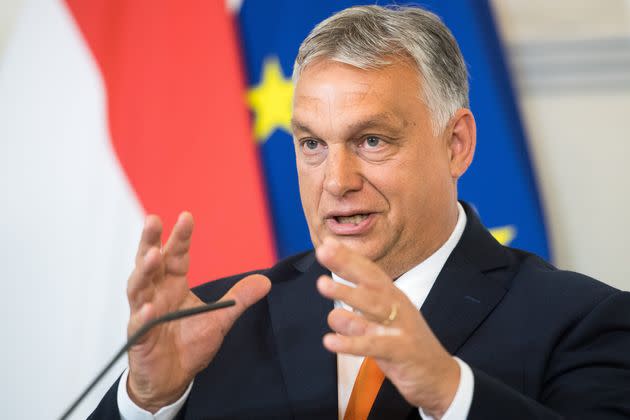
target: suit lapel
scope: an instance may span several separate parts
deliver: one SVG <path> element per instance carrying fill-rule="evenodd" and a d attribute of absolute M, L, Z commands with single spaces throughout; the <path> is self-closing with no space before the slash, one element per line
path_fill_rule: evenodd
<path fill-rule="evenodd" d="M 482 321 L 488 316 L 504 295 L 506 290 L 500 282 L 492 282 L 488 277 L 465 266 L 461 267 L 449 265 L 443 269 L 440 275 L 440 280 L 432 290 L 421 310 L 423 315 L 434 333 L 449 353 L 455 354 Z"/>
<path fill-rule="evenodd" d="M 451 354 L 455 354 L 481 322 L 488 316 L 507 291 L 507 281 L 509 277 L 503 268 L 509 265 L 507 254 L 483 226 L 472 209 L 464 204 L 468 221 L 462 237 L 445 264 L 421 309 L 423 315 L 439 340 Z"/>
<path fill-rule="evenodd" d="M 449 353 L 456 354 L 458 350 L 501 300 L 507 290 L 508 276 L 504 270 L 497 270 L 508 265 L 508 257 L 501 247 L 481 224 L 474 212 L 470 207 L 462 203 L 466 211 L 468 221 L 462 237 L 440 273 L 421 309 L 422 314 L 436 336 Z M 408 404 L 390 381 L 386 380 L 380 390 L 369 417 L 369 420 L 418 418 L 417 409 Z"/>
<path fill-rule="evenodd" d="M 297 419 L 322 418 L 337 418 L 337 373 L 336 356 L 324 349 L 322 342 L 323 335 L 330 330 L 326 321 L 328 313 L 333 309 L 333 302 L 322 297 L 316 290 L 316 280 L 319 276 L 328 272 L 316 262 L 312 252 L 296 261 L 290 269 L 294 272 L 268 273 L 273 282 L 272 290 L 268 298 L 270 315 L 281 368 L 293 416 Z"/>

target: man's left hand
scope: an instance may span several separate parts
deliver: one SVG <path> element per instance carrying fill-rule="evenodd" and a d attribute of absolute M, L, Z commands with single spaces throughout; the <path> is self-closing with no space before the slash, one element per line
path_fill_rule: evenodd
<path fill-rule="evenodd" d="M 333 239 L 327 239 L 316 251 L 320 263 L 342 278 L 357 285 L 352 287 L 336 282 L 330 276 L 321 276 L 316 284 L 321 294 L 330 299 L 342 301 L 353 308 L 355 312 L 339 308 L 332 309 L 328 317 L 328 322 L 334 333 L 326 334 L 323 339 L 324 346 L 331 352 L 373 357 L 385 375 L 411 405 L 422 408 L 425 413 L 437 418 L 441 418 L 450 405 L 458 388 L 460 377 L 459 365 L 437 339 L 418 310 L 402 291 L 395 286 L 391 278 L 375 263 L 351 250 Z"/>

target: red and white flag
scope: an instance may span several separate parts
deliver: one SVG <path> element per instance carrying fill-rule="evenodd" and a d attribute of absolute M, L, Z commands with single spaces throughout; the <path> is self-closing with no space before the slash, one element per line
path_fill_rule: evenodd
<path fill-rule="evenodd" d="M 0 62 L 0 137 L 2 141 L 0 191 L 2 195 L 1 256 L 4 343 L 0 362 L 4 386 L 3 418 L 48 418 L 58 416 L 124 341 L 128 312 L 125 291 L 145 213 L 161 214 L 166 227 L 170 227 L 181 210 L 192 211 L 197 227 L 193 240 L 191 279 L 192 285 L 219 276 L 270 265 L 274 258 L 271 235 L 258 160 L 245 104 L 244 83 L 233 20 L 223 0 L 179 2 L 147 0 L 27 1 Z M 115 368 L 77 413 L 76 418 L 85 418 L 122 369 Z"/>

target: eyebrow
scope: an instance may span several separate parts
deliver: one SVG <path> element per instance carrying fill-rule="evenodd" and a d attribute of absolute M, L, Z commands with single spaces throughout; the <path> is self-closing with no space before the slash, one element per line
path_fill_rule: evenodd
<path fill-rule="evenodd" d="M 299 131 L 303 131 L 311 133 L 310 129 L 306 124 L 299 121 L 294 118 L 291 118 L 291 122 L 290 124 L 292 132 Z"/>
<path fill-rule="evenodd" d="M 383 128 L 398 131 L 408 124 L 404 121 L 397 121 L 397 119 L 393 118 L 391 113 L 385 112 L 369 116 L 363 120 L 355 122 L 347 126 L 347 130 L 353 133 L 375 128 Z M 313 134 L 314 132 L 306 123 L 292 117 L 291 122 L 291 127 L 293 132 L 297 131 L 301 131 Z"/>

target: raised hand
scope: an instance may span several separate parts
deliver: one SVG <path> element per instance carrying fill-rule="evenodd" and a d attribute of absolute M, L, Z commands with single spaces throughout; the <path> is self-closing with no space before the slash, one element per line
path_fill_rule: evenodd
<path fill-rule="evenodd" d="M 327 334 L 323 340 L 325 348 L 333 352 L 373 357 L 385 375 L 411 405 L 423 408 L 424 412 L 436 418 L 441 417 L 451 404 L 457 390 L 460 373 L 458 364 L 439 342 L 416 307 L 393 283 L 392 279 L 372 261 L 352 251 L 335 240 L 327 239 L 317 250 L 317 259 L 325 266 L 344 279 L 354 283 L 357 287 L 351 287 L 335 282 L 328 276 L 323 276 L 318 279 L 317 287 L 321 294 L 330 299 L 341 300 L 359 312 L 351 312 L 341 308 L 332 309 L 328 317 L 328 323 L 335 333 Z"/>
<path fill-rule="evenodd" d="M 222 299 L 235 299 L 235 306 L 169 323 L 154 328 L 129 350 L 129 372 L 127 388 L 130 397 L 139 406 L 152 412 L 177 400 L 197 373 L 208 365 L 220 347 L 225 335 L 242 312 L 267 294 L 271 287 L 269 279 L 261 275 L 252 275 L 243 279 L 231 288 Z M 189 252 L 194 220 L 190 213 L 184 212 L 179 217 L 166 244 L 161 248 L 162 223 L 157 216 L 147 216 L 137 253 L 135 267 L 129 279 L 127 292 L 131 312 L 128 327 L 128 335 L 132 334 L 148 321 L 169 312 L 201 305 L 201 301 L 190 291 L 186 277 L 189 266 Z"/>

